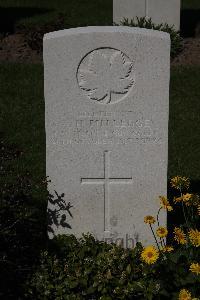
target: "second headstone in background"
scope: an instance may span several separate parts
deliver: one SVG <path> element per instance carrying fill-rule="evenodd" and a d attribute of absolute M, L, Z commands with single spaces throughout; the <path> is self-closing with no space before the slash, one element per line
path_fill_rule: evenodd
<path fill-rule="evenodd" d="M 134 18 L 136 21 L 136 17 L 145 17 L 152 18 L 152 21 L 157 24 L 166 23 L 170 25 L 174 25 L 175 29 L 178 30 L 180 29 L 180 0 L 113 0 L 113 22 L 118 23 L 124 18 L 128 18 L 129 20 Z"/>

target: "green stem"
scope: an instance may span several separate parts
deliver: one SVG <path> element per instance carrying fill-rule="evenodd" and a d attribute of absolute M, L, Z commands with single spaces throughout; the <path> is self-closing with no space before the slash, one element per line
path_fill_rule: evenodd
<path fill-rule="evenodd" d="M 164 238 L 162 238 L 162 242 L 165 247 L 167 245 L 165 241 L 164 243 Z"/>
<path fill-rule="evenodd" d="M 182 204 L 182 209 L 185 221 L 186 224 L 188 229 L 189 229 L 188 222 L 188 220 L 186 216 L 184 205 L 183 201 Z M 180 189 L 181 197 L 183 197 L 183 192 L 182 194 L 181 186 Z"/>
<path fill-rule="evenodd" d="M 160 226 L 159 219 L 159 214 L 162 208 L 163 207 L 160 207 L 157 214 L 157 220 L 158 228 Z M 166 246 L 162 238 L 160 238 L 160 243 L 163 248 L 163 245 Z"/>
<path fill-rule="evenodd" d="M 160 207 L 157 214 L 157 220 L 158 228 L 160 226 L 159 221 L 159 214 L 162 208 Z"/>
<path fill-rule="evenodd" d="M 160 251 L 159 243 L 158 242 L 154 232 L 151 224 L 150 223 L 150 227 L 155 240 L 159 251 Z"/>

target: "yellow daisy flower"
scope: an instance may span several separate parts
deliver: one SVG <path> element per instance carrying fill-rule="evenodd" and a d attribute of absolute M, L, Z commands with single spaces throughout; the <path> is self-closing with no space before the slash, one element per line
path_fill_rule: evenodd
<path fill-rule="evenodd" d="M 174 249 L 172 246 L 167 246 L 169 245 L 162 247 L 161 251 L 162 250 L 164 252 L 168 252 L 169 253 L 175 250 Z"/>
<path fill-rule="evenodd" d="M 142 252 L 141 254 L 141 258 L 144 262 L 148 264 L 152 264 L 156 262 L 159 256 L 159 252 L 158 251 L 155 247 L 150 245 L 150 246 L 145 247 Z"/>
<path fill-rule="evenodd" d="M 157 228 L 159 229 L 156 230 L 157 235 L 162 238 L 167 236 L 168 232 L 167 228 L 161 226 Z"/>
<path fill-rule="evenodd" d="M 155 222 L 155 218 L 152 216 L 149 215 L 144 218 L 144 223 L 149 224 L 154 224 Z"/>
<path fill-rule="evenodd" d="M 174 232 L 174 239 L 179 243 L 177 244 L 182 244 L 182 245 L 187 243 L 186 236 L 182 229 L 180 228 L 175 227 Z"/>
<path fill-rule="evenodd" d="M 167 197 L 161 196 L 159 196 L 161 207 L 162 208 L 166 209 L 168 211 L 172 211 L 173 209 L 168 200 Z"/>
<path fill-rule="evenodd" d="M 183 202 L 183 197 L 181 196 L 179 197 L 174 197 L 174 200 L 173 198 L 174 203 L 178 203 Z"/>
<path fill-rule="evenodd" d="M 190 242 L 191 242 L 193 246 L 198 247 L 200 246 L 200 231 L 196 230 L 198 229 L 193 230 L 195 229 L 191 229 L 190 231 L 189 229 L 189 236 Z"/>
<path fill-rule="evenodd" d="M 197 206 L 199 203 L 200 199 L 199 195 L 195 194 L 191 194 L 187 193 L 188 194 L 183 195 L 183 200 L 187 206 L 194 205 L 192 206 Z"/>
<path fill-rule="evenodd" d="M 192 194 L 192 204 L 196 206 L 198 206 L 200 203 L 200 196 L 197 194 Z"/>
<path fill-rule="evenodd" d="M 189 203 L 190 201 L 191 200 L 193 195 L 189 193 L 187 193 L 183 195 L 183 203 L 184 201 L 187 205 L 188 201 Z"/>
<path fill-rule="evenodd" d="M 197 212 L 200 217 L 200 203 L 197 207 Z"/>
<path fill-rule="evenodd" d="M 187 189 L 189 188 L 190 184 L 190 182 L 188 178 L 179 176 L 174 176 L 176 177 L 172 178 L 170 182 L 172 187 L 174 187 L 174 188 L 179 190 L 184 188 Z"/>
<path fill-rule="evenodd" d="M 192 272 L 197 274 L 198 276 L 200 273 L 200 264 L 198 263 L 192 263 L 190 266 L 189 270 Z"/>
<path fill-rule="evenodd" d="M 182 300 L 192 300 L 192 298 L 191 294 L 188 290 L 184 289 L 182 289 L 179 294 L 179 298 L 177 299 Z"/>
<path fill-rule="evenodd" d="M 172 200 L 176 203 L 182 202 L 186 204 L 185 205 L 189 206 L 193 204 L 192 201 L 194 199 L 194 195 L 192 194 L 186 193 L 179 197 L 174 197 L 174 200 Z"/>

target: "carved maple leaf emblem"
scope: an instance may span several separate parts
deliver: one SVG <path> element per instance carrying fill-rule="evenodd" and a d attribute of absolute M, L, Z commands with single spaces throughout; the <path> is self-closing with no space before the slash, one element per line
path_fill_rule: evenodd
<path fill-rule="evenodd" d="M 127 93 L 134 84 L 134 80 L 132 76 L 132 70 L 133 66 L 132 62 L 128 61 L 124 54 L 121 52 L 116 50 L 111 56 L 104 55 L 101 51 L 102 49 L 98 50 L 100 51 L 96 51 L 91 55 L 88 67 L 87 69 L 80 69 L 80 79 L 79 84 L 82 90 L 86 91 L 88 96 L 91 100 L 95 100 L 105 104 L 112 103 L 112 96 L 115 94 L 119 94 L 123 95 Z"/>

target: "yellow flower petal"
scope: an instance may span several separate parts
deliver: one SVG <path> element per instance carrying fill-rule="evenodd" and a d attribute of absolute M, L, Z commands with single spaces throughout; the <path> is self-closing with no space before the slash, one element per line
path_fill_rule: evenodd
<path fill-rule="evenodd" d="M 182 300 L 192 300 L 192 298 L 191 294 L 188 290 L 184 289 L 182 289 L 179 294 L 179 298 L 177 299 Z"/>
<path fill-rule="evenodd" d="M 200 203 L 197 207 L 197 212 L 200 217 Z"/>
<path fill-rule="evenodd" d="M 175 250 L 174 249 L 172 246 L 167 246 L 169 245 L 165 246 L 161 249 L 163 252 L 168 252 L 169 253 Z"/>
<path fill-rule="evenodd" d="M 198 247 L 200 246 L 200 231 L 196 230 L 198 229 L 193 230 L 195 229 L 190 229 L 189 232 L 189 236 L 190 242 L 191 242 L 193 246 Z"/>
<path fill-rule="evenodd" d="M 144 218 L 144 222 L 147 224 L 154 224 L 155 222 L 155 218 L 152 216 L 149 215 Z"/>
<path fill-rule="evenodd" d="M 179 176 L 174 176 L 176 177 L 172 178 L 170 182 L 172 187 L 174 187 L 176 189 L 180 190 L 184 189 L 188 189 L 190 185 L 190 182 L 188 178 Z"/>
<path fill-rule="evenodd" d="M 163 196 L 159 196 L 161 208 L 166 209 L 168 211 L 172 211 L 173 209 L 169 202 L 167 198 Z"/>
<path fill-rule="evenodd" d="M 181 228 L 177 228 L 177 226 L 174 230 L 174 239 L 179 243 L 177 244 L 182 244 L 182 245 L 187 243 L 186 236 L 182 229 Z"/>
<path fill-rule="evenodd" d="M 198 263 L 192 263 L 190 266 L 189 270 L 193 273 L 196 273 L 198 276 L 200 273 L 200 264 Z"/>
<path fill-rule="evenodd" d="M 153 246 L 146 246 L 148 247 L 144 248 L 141 254 L 141 258 L 144 262 L 148 264 L 152 264 L 156 262 L 159 256 L 159 253 L 157 249 Z"/>
<path fill-rule="evenodd" d="M 166 227 L 159 226 L 161 227 L 157 227 L 159 228 L 156 230 L 157 235 L 162 238 L 167 236 L 168 232 L 168 231 Z"/>

